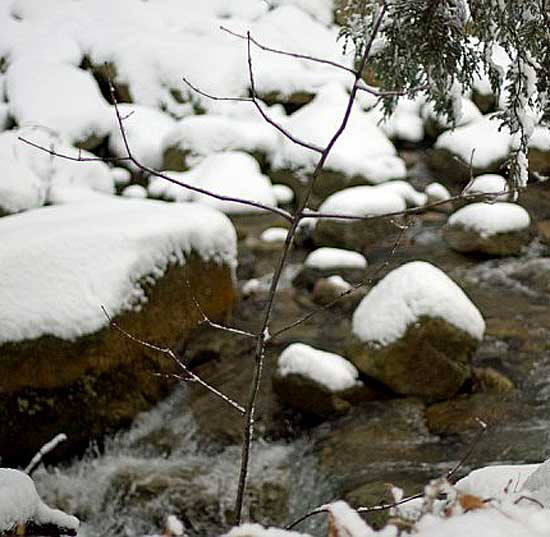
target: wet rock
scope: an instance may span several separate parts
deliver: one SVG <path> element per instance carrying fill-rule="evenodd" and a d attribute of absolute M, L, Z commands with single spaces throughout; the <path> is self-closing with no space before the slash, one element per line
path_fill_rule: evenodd
<path fill-rule="evenodd" d="M 550 292 L 550 259 L 546 258 L 528 260 L 510 274 L 510 276 L 531 288 L 540 292 L 545 293 Z"/>
<path fill-rule="evenodd" d="M 316 281 L 312 290 L 312 298 L 315 303 L 323 306 L 334 303 L 347 311 L 352 309 L 357 306 L 360 301 L 364 297 L 366 292 L 364 288 L 355 289 L 345 280 L 340 275 L 334 275 L 327 278 L 322 278 Z"/>
<path fill-rule="evenodd" d="M 291 114 L 303 106 L 311 102 L 316 95 L 307 91 L 296 91 L 286 95 L 276 91 L 271 92 L 258 95 L 268 106 L 279 104 L 283 106 L 287 114 Z"/>
<path fill-rule="evenodd" d="M 512 381 L 503 374 L 491 367 L 473 367 L 473 377 L 476 389 L 483 392 L 498 393 L 504 393 L 512 391 L 515 387 Z"/>
<path fill-rule="evenodd" d="M 546 244 L 550 245 L 550 220 L 545 220 L 537 223 L 537 229 L 540 237 L 542 241 Z"/>

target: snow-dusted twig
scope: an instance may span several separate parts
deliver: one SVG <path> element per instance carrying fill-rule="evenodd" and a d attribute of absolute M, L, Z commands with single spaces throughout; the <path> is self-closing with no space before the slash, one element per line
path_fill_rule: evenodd
<path fill-rule="evenodd" d="M 51 440 L 42 446 L 37 453 L 36 453 L 27 466 L 24 471 L 30 476 L 35 471 L 42 461 L 44 456 L 52 451 L 61 443 L 67 440 L 66 434 L 60 433 Z"/>
<path fill-rule="evenodd" d="M 190 380 L 198 383 L 214 395 L 221 399 L 242 414 L 245 414 L 245 409 L 238 403 L 191 371 L 178 357 L 174 351 L 168 347 L 161 347 L 141 339 L 130 333 L 118 325 L 112 318 L 103 306 L 100 307 L 109 321 L 110 325 L 130 340 L 144 347 L 166 355 L 189 377 L 185 380 Z"/>

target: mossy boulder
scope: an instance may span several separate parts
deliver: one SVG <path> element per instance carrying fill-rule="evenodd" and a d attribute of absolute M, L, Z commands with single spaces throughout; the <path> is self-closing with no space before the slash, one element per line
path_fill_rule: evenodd
<path fill-rule="evenodd" d="M 59 432 L 67 433 L 68 440 L 55 451 L 59 457 L 67 456 L 85 448 L 90 440 L 129 424 L 137 413 L 147 409 L 167 393 L 174 380 L 166 376 L 178 372 L 178 367 L 168 356 L 134 343 L 113 328 L 106 327 L 96 332 L 70 341 L 50 336 L 24 341 L 3 343 L 0 348 L 0 433 L 3 439 L 0 454 L 4 464 L 21 464 L 27 462 L 37 449 Z M 162 278 L 154 284 L 146 285 L 147 303 L 140 312 L 132 311 L 121 314 L 114 319 L 118 326 L 140 339 L 165 347 L 169 345 L 174 348 L 183 345 L 202 318 L 189 291 L 193 290 L 196 299 L 209 317 L 220 319 L 227 313 L 236 298 L 232 269 L 226 265 L 206 261 L 191 255 L 184 264 L 170 267 Z"/>

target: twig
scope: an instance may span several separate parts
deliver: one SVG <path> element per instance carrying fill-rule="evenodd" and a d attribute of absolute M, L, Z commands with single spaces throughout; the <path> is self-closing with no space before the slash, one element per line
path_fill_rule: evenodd
<path fill-rule="evenodd" d="M 456 463 L 454 467 L 449 470 L 446 475 L 446 479 L 450 481 L 464 464 L 469 457 L 470 457 L 474 450 L 476 448 L 487 429 L 487 425 L 484 421 L 477 417 L 475 417 L 475 421 L 479 424 L 480 428 L 476 435 L 474 439 L 471 443 L 461 459 Z"/>
<path fill-rule="evenodd" d="M 24 472 L 31 476 L 33 473 L 43 460 L 43 457 L 53 450 L 61 443 L 67 440 L 66 434 L 60 433 L 51 440 L 42 446 L 39 450 L 34 456 L 29 463 L 25 469 Z"/>
<path fill-rule="evenodd" d="M 184 372 L 190 379 L 199 384 L 231 406 L 242 414 L 245 414 L 245 409 L 238 403 L 191 371 L 177 356 L 171 348 L 167 347 L 161 347 L 139 338 L 128 332 L 117 324 L 111 317 L 104 306 L 100 306 L 103 312 L 109 321 L 110 325 L 132 341 L 144 347 L 166 355 L 174 361 Z"/>

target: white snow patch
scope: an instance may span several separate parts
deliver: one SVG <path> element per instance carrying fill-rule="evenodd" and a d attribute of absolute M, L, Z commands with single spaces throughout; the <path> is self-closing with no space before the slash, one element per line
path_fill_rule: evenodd
<path fill-rule="evenodd" d="M 377 189 L 395 193 L 400 195 L 409 207 L 419 207 L 425 205 L 427 202 L 428 196 L 424 193 L 418 192 L 411 184 L 406 181 L 400 180 L 394 180 L 390 181 L 384 182 L 375 186 Z"/>
<path fill-rule="evenodd" d="M 469 99 L 462 97 L 460 101 L 461 103 L 461 109 L 462 113 L 461 116 L 457 121 L 455 126 L 458 127 L 468 124 L 482 117 L 482 114 L 478 107 Z M 430 119 L 436 121 L 442 128 L 447 129 L 452 127 L 453 125 L 445 115 L 439 115 L 435 113 L 433 106 L 431 103 L 424 106 L 421 111 L 421 114 L 424 119 Z"/>
<path fill-rule="evenodd" d="M 253 523 L 246 523 L 232 529 L 221 537 L 312 537 L 308 534 L 293 531 L 289 531 L 273 527 L 265 528 L 259 524 Z"/>
<path fill-rule="evenodd" d="M 20 126 L 35 125 L 50 129 L 71 143 L 83 142 L 92 135 L 103 137 L 107 135 L 114 119 L 109 107 L 99 91 L 97 84 L 91 74 L 70 65 L 32 59 L 33 60 L 21 60 L 11 65 L 6 74 L 6 90 L 11 114 Z"/>
<path fill-rule="evenodd" d="M 347 127 L 335 144 L 326 162 L 326 169 L 339 172 L 349 177 L 362 176 L 369 182 L 377 183 L 391 179 L 399 179 L 406 176 L 405 164 L 397 155 L 394 147 L 387 137 L 358 105 L 354 105 Z M 331 84 L 324 87 L 312 102 L 301 108 L 286 120 L 283 126 L 299 139 L 322 147 L 327 144 L 341 123 L 348 100 L 348 95 L 340 85 Z M 280 135 L 281 141 L 272 160 L 273 166 L 278 169 L 301 169 L 308 173 L 313 171 L 319 158 L 318 153 L 304 148 Z"/>
<path fill-rule="evenodd" d="M 458 285 L 454 282 L 440 269 L 429 263 L 421 261 L 415 261 L 405 264 L 392 271 L 373 287 L 357 308 L 353 315 L 352 326 L 353 333 L 363 341 L 384 345 L 390 344 L 404 335 L 408 327 L 417 322 L 420 317 L 441 318 L 479 340 L 483 338 L 485 323 L 479 311 Z"/>
<path fill-rule="evenodd" d="M 293 201 L 295 197 L 294 192 L 291 188 L 286 185 L 282 184 L 274 184 L 272 188 L 278 203 L 281 204 L 287 204 Z"/>
<path fill-rule="evenodd" d="M 423 103 L 423 99 L 419 98 L 412 100 L 407 98 L 403 98 L 398 101 L 397 107 L 389 117 L 385 117 L 382 105 L 377 106 L 367 114 L 374 121 L 389 138 L 399 140 L 415 143 L 422 141 L 424 137 L 424 122 L 420 115 L 421 107 Z"/>
<path fill-rule="evenodd" d="M 497 174 L 484 174 L 476 177 L 474 179 L 463 191 L 464 194 L 472 194 L 477 193 L 494 195 L 494 199 L 506 200 L 509 196 L 509 188 L 505 178 Z"/>
<path fill-rule="evenodd" d="M 272 227 L 263 231 L 260 236 L 260 239 L 265 242 L 283 242 L 287 239 L 288 229 L 281 227 Z"/>
<path fill-rule="evenodd" d="M 438 149 L 444 149 L 457 156 L 468 166 L 471 161 L 473 168 L 485 169 L 497 162 L 506 159 L 510 152 L 512 137 L 507 127 L 500 127 L 500 123 L 491 116 L 484 116 L 452 131 L 445 132 L 438 137 L 434 147 Z"/>
<path fill-rule="evenodd" d="M 452 196 L 448 189 L 442 184 L 437 182 L 433 182 L 426 186 L 424 191 L 430 201 L 433 202 L 445 201 L 451 198 Z"/>
<path fill-rule="evenodd" d="M 356 216 L 382 215 L 402 211 L 406 209 L 406 204 L 402 196 L 394 192 L 387 191 L 373 186 L 366 186 L 368 185 L 347 188 L 331 195 L 320 205 L 319 212 L 333 214 L 335 213 Z"/>
<path fill-rule="evenodd" d="M 460 209 L 451 215 L 448 220 L 448 226 L 461 226 L 469 230 L 473 230 L 479 233 L 481 237 L 487 237 L 500 233 L 504 233 L 522 230 L 530 226 L 531 220 L 528 212 L 522 207 L 513 203 L 499 202 L 497 203 L 476 203 L 470 204 Z"/>
<path fill-rule="evenodd" d="M 537 125 L 534 129 L 534 131 L 530 139 L 528 144 L 529 148 L 536 149 L 542 151 L 550 151 L 550 128 L 541 125 Z"/>
<path fill-rule="evenodd" d="M 161 276 L 169 263 L 184 263 L 186 255 L 193 251 L 204 259 L 227 263 L 234 268 L 236 256 L 236 240 L 234 227 L 225 216 L 209 208 L 195 204 L 184 205 L 142 200 L 128 200 L 114 197 L 99 201 L 43 208 L 0 219 L 0 241 L 2 245 L 0 290 L 3 306 L 0 312 L 0 343 L 25 340 L 50 335 L 65 339 L 73 339 L 94 332 L 109 324 L 100 307 L 104 306 L 112 316 L 124 311 L 138 309 L 146 298 L 139 279 Z"/>
<path fill-rule="evenodd" d="M 351 269 L 365 269 L 367 266 L 367 261 L 365 257 L 358 252 L 330 247 L 321 247 L 308 254 L 304 262 L 304 266 L 323 270 L 327 270 L 340 268 Z"/>
<path fill-rule="evenodd" d="M 184 528 L 183 524 L 177 516 L 173 515 L 168 515 L 166 523 L 166 529 L 170 535 L 175 536 L 184 536 Z"/>
<path fill-rule="evenodd" d="M 344 358 L 336 354 L 320 350 L 302 343 L 295 343 L 288 346 L 281 354 L 278 359 L 278 373 L 284 377 L 290 374 L 300 375 L 308 378 L 334 392 L 342 391 L 358 385 L 358 371 L 355 366 Z"/>
<path fill-rule="evenodd" d="M 331 275 L 325 280 L 332 285 L 334 289 L 338 291 L 339 293 L 343 293 L 351 290 L 353 286 L 339 275 Z"/>
<path fill-rule="evenodd" d="M 153 177 L 149 179 L 148 192 L 150 196 L 178 202 L 192 201 L 194 194 L 192 190 L 171 182 L 161 177 Z M 174 180 L 187 185 L 195 186 L 196 181 L 195 177 L 187 172 L 182 172 L 166 171 L 162 173 Z"/>
<path fill-rule="evenodd" d="M 123 125 L 127 138 L 130 151 L 137 161 L 147 166 L 157 169 L 161 167 L 164 147 L 162 142 L 164 138 L 173 128 L 176 122 L 170 115 L 153 108 L 132 104 L 118 104 L 119 112 L 123 120 Z M 109 148 L 113 154 L 119 157 L 127 157 L 127 151 L 120 130 L 118 122 L 114 122 L 109 137 Z M 117 117 L 113 106 L 112 112 L 113 118 Z M 128 163 L 133 167 L 134 163 Z"/>
<path fill-rule="evenodd" d="M 116 167 L 111 168 L 111 173 L 115 184 L 119 185 L 128 184 L 131 180 L 131 172 L 124 168 Z"/>
<path fill-rule="evenodd" d="M 0 532 L 7 532 L 14 529 L 17 524 L 33 521 L 38 524 L 50 524 L 67 529 L 77 530 L 79 525 L 78 519 L 59 510 L 52 509 L 42 502 L 37 492 L 33 480 L 25 473 L 18 470 L 6 468 L 0 468 Z"/>
<path fill-rule="evenodd" d="M 143 199 L 147 198 L 147 189 L 141 185 L 137 184 L 133 184 L 128 186 L 122 190 L 121 194 L 125 197 L 137 199 Z"/>

